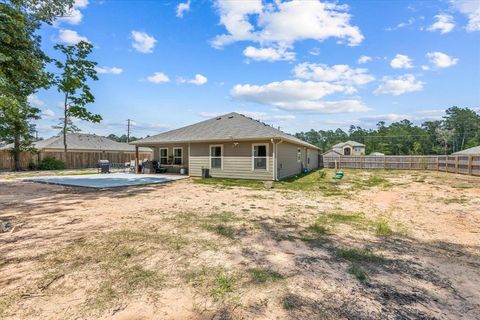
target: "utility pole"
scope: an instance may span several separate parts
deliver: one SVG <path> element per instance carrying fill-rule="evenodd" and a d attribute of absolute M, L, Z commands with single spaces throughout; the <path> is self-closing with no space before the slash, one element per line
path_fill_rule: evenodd
<path fill-rule="evenodd" d="M 127 119 L 127 143 L 129 143 L 130 137 L 129 139 L 130 135 L 130 125 L 131 119 Z"/>

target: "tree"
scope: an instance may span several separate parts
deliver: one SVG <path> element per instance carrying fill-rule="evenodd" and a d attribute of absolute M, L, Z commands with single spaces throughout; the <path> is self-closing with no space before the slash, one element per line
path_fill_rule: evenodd
<path fill-rule="evenodd" d="M 477 135 L 480 130 L 480 116 L 474 111 L 468 108 L 461 108 L 454 106 L 447 109 L 444 119 L 445 128 L 456 132 L 456 135 L 452 141 L 454 150 L 453 151 L 463 150 L 467 146 L 474 146 L 480 144 L 480 142 L 477 138 Z"/>
<path fill-rule="evenodd" d="M 81 40 L 78 44 L 66 46 L 59 44 L 55 45 L 55 49 L 63 53 L 65 57 L 64 61 L 55 60 L 55 66 L 61 70 L 61 74 L 55 77 L 54 81 L 58 91 L 63 93 L 64 97 L 63 108 L 64 108 L 63 123 L 63 127 L 61 131 L 63 135 L 64 150 L 67 152 L 67 142 L 66 138 L 67 132 L 74 130 L 72 118 L 75 118 L 96 123 L 100 122 L 102 118 L 99 114 L 94 114 L 87 110 L 86 105 L 96 101 L 87 84 L 88 79 L 98 80 L 95 69 L 96 63 L 87 59 L 92 50 L 93 46 L 89 43 Z"/>
<path fill-rule="evenodd" d="M 38 119 L 40 110 L 28 104 L 27 97 L 41 88 L 47 88 L 49 84 L 49 75 L 45 70 L 45 66 L 49 59 L 42 51 L 40 47 L 40 37 L 34 33 L 39 27 L 41 22 L 51 23 L 57 17 L 62 15 L 72 8 L 74 0 L 0 0 L 0 139 L 8 143 L 14 142 L 13 152 L 16 171 L 20 169 L 19 155 L 21 150 L 25 150 L 30 146 L 32 138 L 30 120 Z"/>

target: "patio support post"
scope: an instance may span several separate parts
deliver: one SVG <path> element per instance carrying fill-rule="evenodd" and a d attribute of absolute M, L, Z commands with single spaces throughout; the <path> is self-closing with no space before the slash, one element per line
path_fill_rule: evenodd
<path fill-rule="evenodd" d="M 135 173 L 139 174 L 139 148 L 137 144 L 135 147 Z"/>

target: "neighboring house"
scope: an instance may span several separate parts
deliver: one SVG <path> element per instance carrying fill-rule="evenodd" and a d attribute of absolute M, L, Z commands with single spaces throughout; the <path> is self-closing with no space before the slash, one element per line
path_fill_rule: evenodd
<path fill-rule="evenodd" d="M 191 176 L 201 176 L 203 168 L 209 169 L 212 177 L 270 180 L 277 180 L 299 174 L 305 169 L 310 170 L 318 168 L 319 148 L 261 122 L 234 112 L 201 122 L 136 141 L 130 143 L 138 147 L 143 146 L 154 149 L 154 159 L 158 161 L 161 166 L 167 168 L 169 172 L 177 172 L 182 168 L 186 168 Z"/>
<path fill-rule="evenodd" d="M 385 156 L 385 154 L 380 152 L 374 152 L 370 153 L 370 156 Z"/>
<path fill-rule="evenodd" d="M 34 142 L 32 146 L 36 149 L 37 154 L 30 154 L 20 158 L 23 159 L 22 168 L 27 168 L 30 162 L 36 162 L 48 157 L 59 159 L 65 162 L 67 168 L 88 168 L 95 167 L 99 160 L 108 160 L 115 163 L 121 163 L 128 162 L 135 159 L 135 147 L 126 143 L 117 142 L 104 137 L 92 134 L 70 133 L 67 136 L 67 155 L 65 155 L 63 141 L 63 136 L 55 136 L 47 139 Z M 150 159 L 152 156 L 152 150 L 148 148 L 140 148 L 139 150 L 141 159 Z M 10 153 L 5 152 L 13 148 L 13 143 L 0 148 L 0 157 L 10 157 Z M 10 159 L 3 169 L 10 169 Z"/>
<path fill-rule="evenodd" d="M 480 146 L 475 146 L 477 147 L 474 147 L 460 151 L 454 153 L 451 155 L 463 155 L 467 156 L 472 155 L 480 155 Z"/>
<path fill-rule="evenodd" d="M 345 141 L 347 142 L 342 142 L 337 144 L 332 147 L 332 150 L 340 154 L 341 155 L 349 155 L 356 156 L 365 155 L 365 145 L 354 141 Z"/>
<path fill-rule="evenodd" d="M 93 134 L 73 133 L 69 133 L 66 138 L 67 142 L 67 152 L 126 152 L 135 153 L 135 147 L 129 144 L 117 142 L 102 136 L 100 136 Z M 37 151 L 50 152 L 64 152 L 63 135 L 55 136 L 46 139 L 37 141 L 32 143 L 32 145 Z M 14 144 L 10 144 L 0 148 L 0 150 L 12 149 Z M 147 148 L 141 148 L 140 152 L 152 152 L 152 150 Z"/>

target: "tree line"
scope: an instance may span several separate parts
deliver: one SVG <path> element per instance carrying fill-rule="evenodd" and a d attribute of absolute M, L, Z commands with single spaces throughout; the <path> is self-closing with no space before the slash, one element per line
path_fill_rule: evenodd
<path fill-rule="evenodd" d="M 339 128 L 335 130 L 313 130 L 296 133 L 296 137 L 321 148 L 323 152 L 330 150 L 333 145 L 350 140 L 356 141 L 366 145 L 366 153 L 379 152 L 389 155 L 433 155 L 448 154 L 472 147 L 480 145 L 480 115 L 472 109 L 467 107 L 463 108 L 454 106 L 447 109 L 442 120 L 426 121 L 420 125 L 416 125 L 408 119 L 392 123 L 388 125 L 383 121 L 378 122 L 375 129 L 366 129 L 353 125 L 346 131 Z"/>
<path fill-rule="evenodd" d="M 63 100 L 63 114 L 57 127 L 63 135 L 65 153 L 67 149 L 66 133 L 79 130 L 73 123 L 72 118 L 95 122 L 100 122 L 102 117 L 87 110 L 86 105 L 96 101 L 87 84 L 88 80 L 97 80 L 95 67 L 96 63 L 87 59 L 93 47 L 90 43 L 84 41 L 68 46 L 57 44 L 54 48 L 62 54 L 62 59 L 53 59 L 47 56 L 41 49 L 41 38 L 37 33 L 42 23 L 51 24 L 58 18 L 70 13 L 74 4 L 74 0 L 0 0 L 0 141 L 14 144 L 13 151 L 16 171 L 20 169 L 19 155 L 22 151 L 31 149 L 31 144 L 34 139 L 34 128 L 32 121 L 39 119 L 41 111 L 29 102 L 29 97 L 41 89 L 56 88 Z M 56 68 L 54 72 L 46 71 L 49 66 Z"/>

